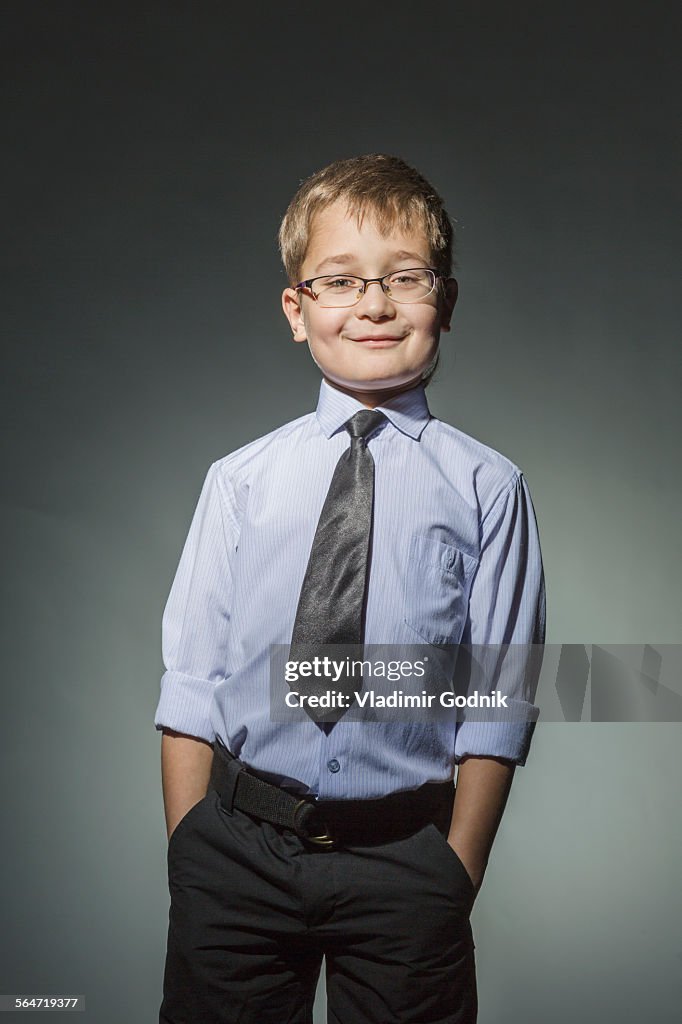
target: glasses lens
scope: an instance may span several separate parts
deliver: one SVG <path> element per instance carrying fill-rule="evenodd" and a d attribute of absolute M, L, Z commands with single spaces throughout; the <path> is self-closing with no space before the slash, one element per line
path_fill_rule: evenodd
<path fill-rule="evenodd" d="M 432 271 L 424 269 L 411 269 L 398 271 L 390 275 L 387 281 L 390 296 L 397 302 L 415 302 L 427 296 L 433 289 L 435 285 L 435 276 Z"/>
<path fill-rule="evenodd" d="M 353 305 L 358 299 L 363 283 L 361 279 L 344 275 L 336 275 L 327 277 L 318 278 L 314 283 L 313 288 L 320 305 L 336 307 Z"/>

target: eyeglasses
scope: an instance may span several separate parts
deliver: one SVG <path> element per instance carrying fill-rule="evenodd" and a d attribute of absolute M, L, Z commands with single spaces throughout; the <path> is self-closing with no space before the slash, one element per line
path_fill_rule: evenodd
<path fill-rule="evenodd" d="M 368 285 L 375 282 L 380 284 L 385 294 L 394 301 L 400 303 L 410 303 L 419 302 L 433 292 L 441 275 L 429 268 L 413 268 L 392 272 L 380 278 L 368 279 L 342 274 L 315 277 L 302 282 L 295 286 L 296 291 L 307 290 L 319 306 L 327 308 L 354 306 L 366 292 Z"/>

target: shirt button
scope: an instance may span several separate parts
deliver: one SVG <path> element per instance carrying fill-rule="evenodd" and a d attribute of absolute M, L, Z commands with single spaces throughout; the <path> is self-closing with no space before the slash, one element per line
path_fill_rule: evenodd
<path fill-rule="evenodd" d="M 328 770 L 332 773 L 337 773 L 340 769 L 340 762 L 336 759 L 330 759 L 327 763 Z"/>

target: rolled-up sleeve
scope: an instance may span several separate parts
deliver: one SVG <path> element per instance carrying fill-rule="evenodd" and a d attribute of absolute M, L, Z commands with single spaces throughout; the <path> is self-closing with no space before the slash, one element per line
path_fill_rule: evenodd
<path fill-rule="evenodd" d="M 237 542 L 237 528 L 226 502 L 227 497 L 215 463 L 208 469 L 162 618 L 162 655 L 166 670 L 161 680 L 161 693 L 154 720 L 157 729 L 168 728 L 213 742 L 215 737 L 210 714 L 216 684 L 226 678 L 227 652 L 233 585 L 233 558 Z"/>
<path fill-rule="evenodd" d="M 455 761 L 459 762 L 468 755 L 501 757 L 520 765 L 525 764 L 539 711 L 533 703 L 542 659 L 546 617 L 544 573 L 536 518 L 528 486 L 522 472 L 517 471 L 482 522 L 480 559 L 470 594 L 468 619 L 462 639 L 463 644 L 471 644 L 472 656 L 487 665 L 485 676 L 508 697 L 509 721 L 491 715 L 488 720 L 466 720 L 458 724 L 455 742 Z"/>

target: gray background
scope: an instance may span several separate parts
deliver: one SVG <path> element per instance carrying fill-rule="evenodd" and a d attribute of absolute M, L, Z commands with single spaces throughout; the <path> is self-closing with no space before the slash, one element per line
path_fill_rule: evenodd
<path fill-rule="evenodd" d="M 304 346 L 294 346 L 278 305 L 284 281 L 275 244 L 277 224 L 300 180 L 332 159 L 369 151 L 401 154 L 434 181 L 458 224 L 461 297 L 451 334 L 444 335 L 442 369 L 428 393 L 432 412 L 510 456 L 527 473 L 540 526 L 548 588 L 548 642 L 679 643 L 679 343 L 677 332 L 679 221 L 675 4 L 487 3 L 390 6 L 241 5 L 236 15 L 223 3 L 16 4 L 3 7 L 2 62 L 5 79 L 3 308 L 7 356 L 2 402 L 7 438 L 1 525 L 9 553 L 4 580 L 5 665 L 2 684 L 2 912 L 0 992 L 85 993 L 89 1019 L 101 1024 L 155 1021 L 160 997 L 168 903 L 158 735 L 152 726 L 160 675 L 160 617 L 205 473 L 211 461 L 316 405 L 318 374 Z M 539 725 L 527 767 L 519 770 L 474 915 L 482 1023 L 673 1022 L 680 999 L 680 725 L 546 725 Z"/>

